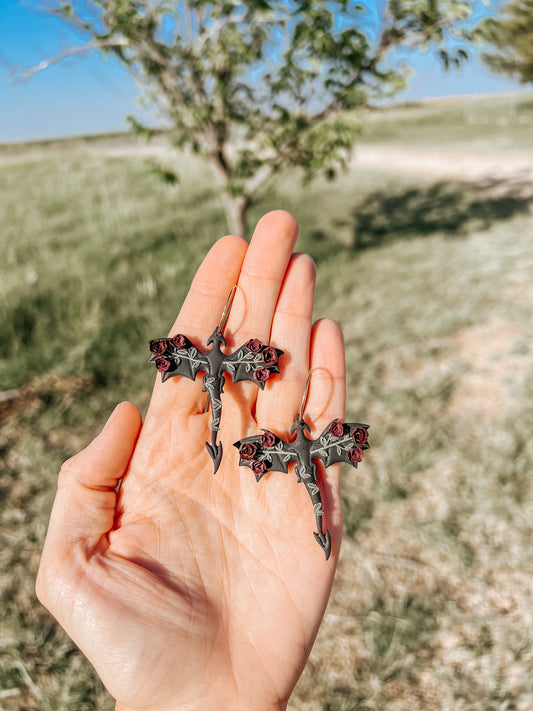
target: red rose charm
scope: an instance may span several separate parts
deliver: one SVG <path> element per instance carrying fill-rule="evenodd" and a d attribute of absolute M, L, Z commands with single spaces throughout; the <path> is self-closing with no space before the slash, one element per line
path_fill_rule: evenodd
<path fill-rule="evenodd" d="M 276 436 L 271 432 L 266 430 L 261 436 L 260 442 L 262 447 L 269 448 L 275 445 L 276 441 Z"/>
<path fill-rule="evenodd" d="M 368 431 L 364 428 L 358 427 L 353 429 L 350 433 L 351 437 L 355 445 L 362 446 L 367 442 L 368 438 Z"/>
<path fill-rule="evenodd" d="M 347 457 L 349 461 L 349 462 L 354 463 L 361 462 L 363 458 L 363 451 L 358 447 L 354 447 L 347 452 Z"/>
<path fill-rule="evenodd" d="M 171 339 L 173 344 L 176 349 L 180 349 L 185 347 L 186 346 L 186 342 L 185 337 L 181 334 L 177 334 Z"/>
<path fill-rule="evenodd" d="M 166 352 L 167 348 L 167 339 L 154 339 L 149 342 L 149 347 L 151 352 L 157 355 L 162 355 Z"/>
<path fill-rule="evenodd" d="M 271 366 L 276 365 L 278 361 L 278 357 L 277 353 L 275 349 L 271 347 L 265 347 L 262 352 L 262 356 L 263 360 L 266 366 Z"/>
<path fill-rule="evenodd" d="M 257 475 L 261 475 L 265 473 L 267 469 L 267 463 L 263 460 L 256 460 L 252 462 L 251 467 L 252 472 L 257 476 Z"/>
<path fill-rule="evenodd" d="M 257 452 L 257 444 L 249 442 L 241 445 L 239 449 L 239 454 L 241 458 L 246 461 L 250 461 L 253 460 Z"/>
<path fill-rule="evenodd" d="M 262 350 L 263 346 L 263 345 L 259 339 L 250 339 L 245 345 L 246 348 L 253 353 L 258 353 Z"/>
<path fill-rule="evenodd" d="M 270 373 L 270 372 L 267 367 L 263 367 L 255 370 L 253 374 L 254 377 L 257 382 L 262 383 L 269 379 Z"/>
<path fill-rule="evenodd" d="M 167 359 L 161 356 L 160 356 L 155 359 L 155 365 L 158 371 L 163 372 L 164 372 L 168 371 L 171 366 L 171 362 Z"/>
<path fill-rule="evenodd" d="M 344 425 L 338 418 L 329 424 L 328 432 L 332 435 L 336 437 L 341 437 L 344 432 Z"/>

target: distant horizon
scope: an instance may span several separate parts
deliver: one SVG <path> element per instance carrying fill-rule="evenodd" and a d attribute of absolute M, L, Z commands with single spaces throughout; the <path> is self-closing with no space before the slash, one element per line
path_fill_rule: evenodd
<path fill-rule="evenodd" d="M 423 97 L 419 99 L 404 98 L 382 106 L 370 106 L 369 108 L 378 111 L 385 111 L 397 108 L 405 108 L 418 105 L 459 102 L 463 100 L 481 100 L 493 97 L 500 98 L 533 94 L 533 88 L 526 87 L 521 89 L 506 89 L 484 92 L 447 94 Z M 39 144 L 57 141 L 66 141 L 80 139 L 95 139 L 118 136 L 135 136 L 132 130 L 126 127 L 91 132 L 66 134 L 60 135 L 24 138 L 5 141 L 0 138 L 0 147 L 5 147 L 13 145 Z M 155 131 L 165 132 L 165 127 L 154 127 Z"/>

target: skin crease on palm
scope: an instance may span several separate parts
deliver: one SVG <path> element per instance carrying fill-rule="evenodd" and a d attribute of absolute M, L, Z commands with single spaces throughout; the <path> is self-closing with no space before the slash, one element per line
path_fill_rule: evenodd
<path fill-rule="evenodd" d="M 253 337 L 285 350 L 280 360 L 281 373 L 270 378 L 263 392 L 250 382 L 233 383 L 226 376 L 219 438 L 225 451 L 216 476 L 205 446 L 210 433 L 200 375 L 194 382 L 182 377 L 156 382 L 144 425 L 137 407 L 127 401 L 116 408 L 99 437 L 63 466 L 37 581 L 38 596 L 89 659 L 116 702 L 116 709 L 231 711 L 283 709 L 305 665 L 329 598 L 341 540 L 340 465 L 319 469 L 327 525 L 332 537 L 332 554 L 328 562 L 313 536 L 315 520 L 308 494 L 294 474 L 271 473 L 258 484 L 249 469 L 238 467 L 239 455 L 231 443 L 267 428 L 286 438 L 300 406 L 309 370 L 312 375 L 304 414 L 315 437 L 333 418 L 344 418 L 345 371 L 343 339 L 339 327 L 327 318 L 312 324 L 315 266 L 308 255 L 293 253 L 299 228 L 294 217 L 278 210 L 261 218 L 250 242 L 229 235 L 215 243 L 198 270 L 170 334 L 184 333 L 201 348 L 218 323 L 232 285 L 238 286 L 224 334 L 230 351 Z M 114 491 L 121 478 L 120 495 Z"/>

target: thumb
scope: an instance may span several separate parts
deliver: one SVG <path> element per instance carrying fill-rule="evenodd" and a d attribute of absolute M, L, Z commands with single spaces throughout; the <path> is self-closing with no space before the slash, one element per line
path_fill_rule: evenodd
<path fill-rule="evenodd" d="M 59 474 L 58 489 L 51 516 L 46 545 L 56 549 L 56 553 L 62 548 L 80 540 L 96 544 L 101 537 L 110 531 L 113 525 L 117 497 L 116 488 L 120 479 L 124 476 L 135 447 L 142 422 L 140 413 L 136 406 L 128 402 L 124 402 L 117 406 L 99 435 L 81 452 L 65 462 Z"/>

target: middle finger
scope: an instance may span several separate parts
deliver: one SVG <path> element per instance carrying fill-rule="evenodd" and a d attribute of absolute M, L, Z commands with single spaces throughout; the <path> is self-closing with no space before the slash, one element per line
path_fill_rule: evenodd
<path fill-rule="evenodd" d="M 231 340 L 239 344 L 245 342 L 251 338 L 257 338 L 267 344 L 270 338 L 272 320 L 281 287 L 298 234 L 298 224 L 295 218 L 285 211 L 275 211 L 267 214 L 258 222 L 242 265 L 238 281 L 238 285 L 227 329 L 231 336 Z"/>

